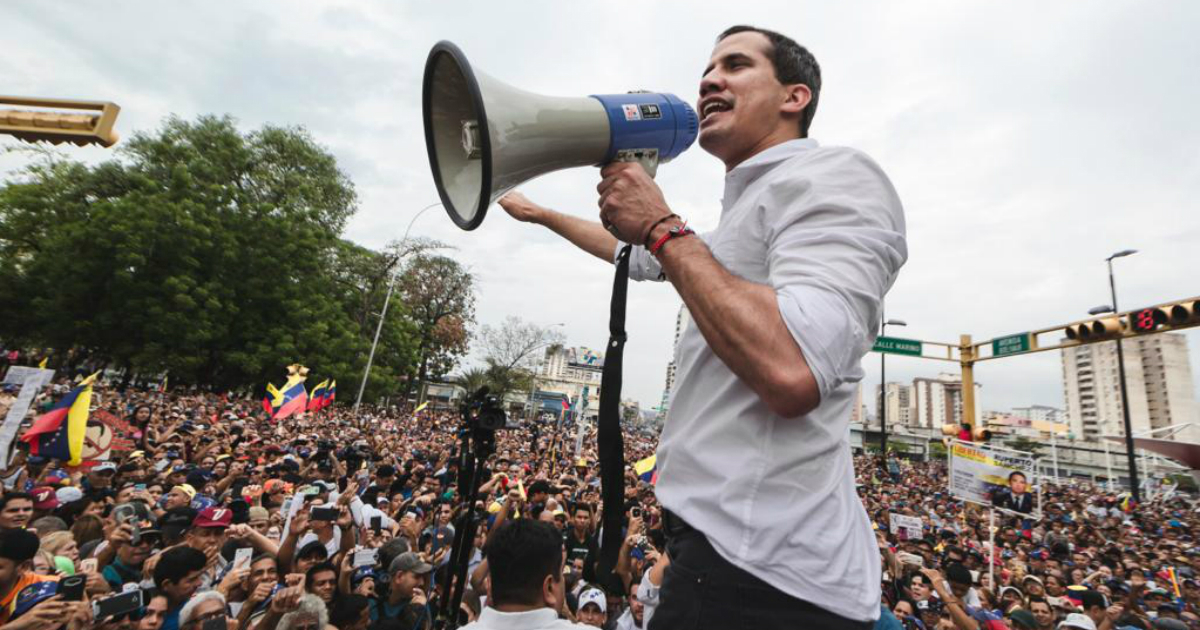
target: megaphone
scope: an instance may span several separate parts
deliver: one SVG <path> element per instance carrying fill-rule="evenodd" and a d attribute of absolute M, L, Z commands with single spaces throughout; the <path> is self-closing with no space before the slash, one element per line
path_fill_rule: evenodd
<path fill-rule="evenodd" d="M 547 96 L 520 90 L 472 69 L 461 49 L 449 41 L 436 43 L 428 56 L 423 83 L 423 120 L 430 164 L 441 201 L 453 221 L 463 230 L 473 230 L 482 223 L 488 207 L 511 189 L 544 173 L 572 167 L 605 164 L 614 161 L 639 161 L 653 177 L 657 164 L 671 160 L 692 145 L 698 133 L 698 119 L 692 107 L 674 95 L 643 92 L 571 98 Z"/>

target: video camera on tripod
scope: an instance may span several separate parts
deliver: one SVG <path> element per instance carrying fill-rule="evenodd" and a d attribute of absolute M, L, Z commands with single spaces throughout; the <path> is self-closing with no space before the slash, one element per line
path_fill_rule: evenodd
<path fill-rule="evenodd" d="M 487 386 L 483 386 L 464 399 L 460 409 L 461 415 L 468 428 L 473 430 L 494 431 L 506 428 L 507 420 L 507 415 L 499 398 L 491 393 Z"/>

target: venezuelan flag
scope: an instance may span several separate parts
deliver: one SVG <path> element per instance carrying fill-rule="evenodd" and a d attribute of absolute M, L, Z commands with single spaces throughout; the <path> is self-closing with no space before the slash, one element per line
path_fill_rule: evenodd
<path fill-rule="evenodd" d="M 333 404 L 336 394 L 336 380 L 333 380 L 330 385 L 326 391 L 323 402 L 321 406 L 323 408 Z"/>
<path fill-rule="evenodd" d="M 274 419 L 283 419 L 306 410 L 308 398 L 304 383 L 305 377 L 298 375 L 292 375 L 281 391 L 282 402 L 277 408 Z"/>
<path fill-rule="evenodd" d="M 309 396 L 309 400 L 307 404 L 307 411 L 311 412 L 320 410 L 324 403 L 324 397 L 329 385 L 329 380 L 327 379 L 316 386 Z"/>
<path fill-rule="evenodd" d="M 652 482 L 655 480 L 656 472 L 656 455 L 652 455 L 644 459 L 640 460 L 634 464 L 635 472 L 641 481 Z"/>
<path fill-rule="evenodd" d="M 52 407 L 50 411 L 37 418 L 21 439 L 30 444 L 30 452 L 34 455 L 65 460 L 72 466 L 82 464 L 82 454 L 92 393 L 92 385 L 98 373 L 88 377 Z"/>

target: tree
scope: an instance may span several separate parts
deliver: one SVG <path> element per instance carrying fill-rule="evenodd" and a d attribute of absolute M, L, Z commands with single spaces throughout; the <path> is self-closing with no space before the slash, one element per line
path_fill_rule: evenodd
<path fill-rule="evenodd" d="M 284 365 L 301 361 L 319 375 L 355 383 L 364 365 L 390 273 L 405 252 L 373 252 L 339 238 L 357 203 L 353 186 L 334 159 L 302 129 L 268 126 L 243 134 L 229 117 L 203 116 L 192 122 L 171 117 L 154 133 L 135 133 L 113 159 L 91 167 L 46 154 L 0 189 L 0 335 L 6 342 L 49 349 L 57 366 L 71 368 L 83 363 L 121 367 L 129 375 L 170 373 L 171 382 L 229 389 L 277 381 Z M 421 357 L 417 344 L 461 336 L 448 321 L 432 332 L 418 324 L 405 304 L 393 301 L 381 338 L 371 386 L 383 389 Z"/>
<path fill-rule="evenodd" d="M 497 327 L 486 325 L 482 327 L 479 337 L 484 359 L 492 378 L 490 386 L 493 392 L 501 397 L 515 391 L 529 391 L 534 385 L 534 365 L 539 350 L 547 348 L 560 348 L 565 339 L 564 333 L 554 327 L 544 327 L 530 322 L 526 322 L 515 316 L 509 316 Z"/>
<path fill-rule="evenodd" d="M 475 300 L 473 276 L 456 261 L 445 256 L 421 253 L 414 256 L 406 263 L 399 282 L 399 290 L 410 315 L 416 344 L 415 382 L 419 392 L 429 378 L 440 378 L 453 369 L 461 357 L 467 352 L 470 335 L 470 327 L 474 322 L 474 308 Z"/>

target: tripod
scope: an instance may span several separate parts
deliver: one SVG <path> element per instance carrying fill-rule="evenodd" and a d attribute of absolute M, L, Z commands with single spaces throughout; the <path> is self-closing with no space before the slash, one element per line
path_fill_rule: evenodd
<path fill-rule="evenodd" d="M 458 614 L 466 587 L 468 569 L 477 526 L 483 518 L 475 509 L 480 481 L 486 460 L 495 452 L 495 429 L 482 427 L 465 408 L 463 415 L 464 426 L 459 431 L 460 443 L 458 491 L 464 507 L 457 520 L 450 560 L 452 573 L 441 608 L 442 627 L 452 630 L 458 627 Z"/>

